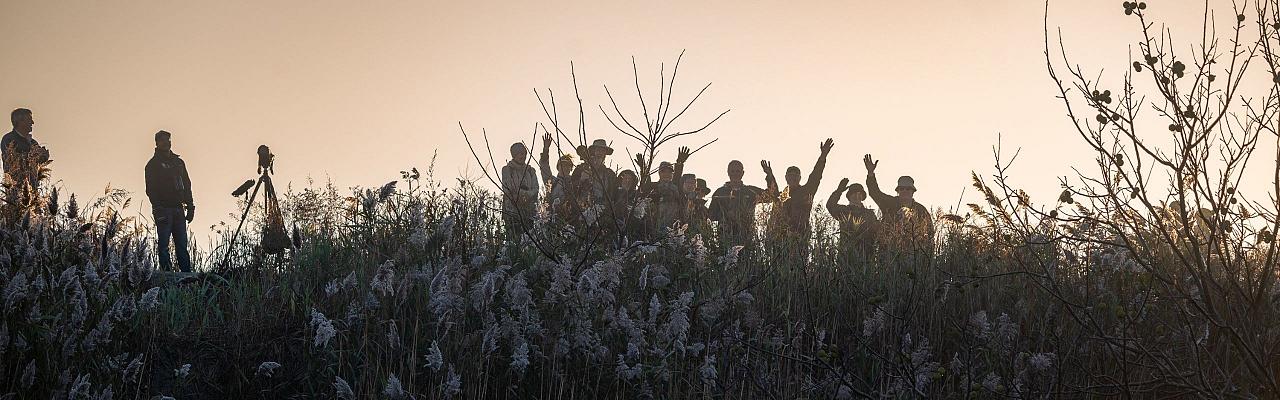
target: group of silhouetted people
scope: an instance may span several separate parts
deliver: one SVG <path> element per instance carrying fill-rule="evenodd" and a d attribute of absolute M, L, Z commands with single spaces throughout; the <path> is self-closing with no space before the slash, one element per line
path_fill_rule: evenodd
<path fill-rule="evenodd" d="M 604 139 L 596 139 L 589 146 L 577 146 L 573 154 L 560 154 L 552 171 L 551 133 L 543 134 L 538 172 L 529 163 L 528 148 L 522 142 L 511 145 L 511 160 L 501 168 L 502 212 L 506 230 L 516 240 L 536 225 L 566 229 L 588 242 L 625 244 L 631 241 L 661 238 L 664 234 L 683 229 L 717 237 L 726 248 L 736 246 L 752 247 L 757 233 L 762 232 L 766 241 L 785 254 L 807 257 L 812 233 L 811 212 L 833 142 L 830 138 L 820 144 L 820 156 L 805 180 L 799 167 L 789 167 L 785 173 L 786 187 L 779 188 L 769 161 L 760 161 L 765 177 L 765 188 L 744 183 L 744 164 L 736 159 L 728 163 L 728 181 L 712 192 L 704 180 L 684 169 L 692 151 L 680 147 L 674 162 L 646 160 L 640 153 L 633 159 L 636 170 L 616 171 L 605 163 L 614 151 Z M 893 196 L 881 191 L 874 172 L 878 162 L 866 154 L 864 161 L 867 170 L 866 187 L 843 178 L 824 206 L 838 224 L 840 257 L 847 260 L 868 260 L 879 248 L 910 248 L 918 253 L 932 251 L 933 225 L 931 215 L 925 207 L 914 200 L 915 184 L 910 176 L 900 176 Z M 757 204 L 773 204 L 762 230 L 757 224 Z M 880 214 L 862 204 L 869 196 L 880 210 Z M 839 204 L 842 192 L 849 204 Z M 584 161 L 575 164 L 575 155 Z M 659 179 L 651 180 L 654 171 Z"/>
<path fill-rule="evenodd" d="M 507 232 L 516 240 L 536 225 L 566 229 L 587 244 L 623 244 L 630 240 L 656 239 L 669 232 L 688 230 L 709 236 L 713 234 L 728 248 L 736 246 L 752 247 L 758 231 L 783 254 L 807 257 L 812 233 L 811 212 L 833 142 L 830 138 L 820 144 L 820 154 L 808 177 L 802 182 L 802 171 L 794 166 L 786 168 L 786 187 L 779 188 L 768 160 L 760 163 L 765 176 L 765 188 L 744 183 L 744 164 L 736 159 L 727 163 L 728 181 L 713 192 L 704 180 L 684 170 L 692 151 L 682 146 L 673 162 L 650 160 L 637 153 L 633 161 L 636 169 L 617 172 L 605 163 L 614 151 L 603 138 L 573 149 L 582 162 L 576 164 L 574 154 L 561 154 L 551 168 L 552 135 L 544 134 L 537 169 L 530 165 L 529 149 L 521 142 L 510 146 L 511 160 L 501 168 L 502 214 Z M 931 214 L 913 198 L 916 188 L 910 176 L 899 177 L 894 196 L 881 192 L 874 172 L 878 162 L 865 155 L 866 187 L 843 178 L 824 206 L 839 225 L 838 249 L 845 260 L 868 260 L 878 249 L 911 247 L 931 253 L 933 232 Z M 172 134 L 162 130 L 155 134 L 155 153 L 144 168 L 146 188 L 157 230 L 157 251 L 162 269 L 172 270 L 169 248 L 172 242 L 180 271 L 191 271 L 186 224 L 193 220 L 195 208 L 186 163 L 172 151 Z M 50 152 L 33 137 L 34 118 L 30 109 L 20 108 L 11 112 L 12 131 L 4 135 L 2 143 L 5 180 L 10 203 L 18 202 L 21 196 L 33 197 L 50 160 Z M 761 230 L 757 223 L 757 205 L 774 205 Z M 870 196 L 880 214 L 862 204 Z M 842 192 L 849 204 L 839 204 Z"/>
<path fill-rule="evenodd" d="M 155 153 L 144 168 L 146 192 L 151 204 L 158 237 L 157 250 L 160 265 L 165 270 L 173 270 L 169 249 L 172 242 L 179 269 L 184 272 L 191 272 L 191 262 L 188 246 L 187 223 L 193 220 L 195 210 L 190 181 L 184 161 L 172 151 L 171 133 L 162 130 L 155 134 Z M 39 144 L 32 134 L 35 122 L 32 111 L 24 107 L 11 111 L 12 130 L 0 140 L 7 200 L 11 204 L 20 203 L 33 198 L 38 189 L 47 165 L 51 162 L 49 150 Z"/>

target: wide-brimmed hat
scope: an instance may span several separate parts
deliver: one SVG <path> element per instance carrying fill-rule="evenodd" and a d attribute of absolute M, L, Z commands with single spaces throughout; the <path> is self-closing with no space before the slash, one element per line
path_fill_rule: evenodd
<path fill-rule="evenodd" d="M 909 176 L 901 176 L 898 180 L 898 182 L 896 190 L 907 189 L 913 190 L 913 191 L 917 190 L 914 184 L 914 179 Z"/>
<path fill-rule="evenodd" d="M 598 148 L 603 149 L 606 155 L 611 155 L 614 150 L 610 147 L 609 147 L 607 142 L 603 139 L 595 139 L 592 144 L 588 147 L 588 151 L 594 150 Z"/>
<path fill-rule="evenodd" d="M 697 192 L 699 196 L 704 196 L 711 193 L 711 191 L 708 186 L 706 180 L 701 178 L 696 179 L 697 185 Z"/>

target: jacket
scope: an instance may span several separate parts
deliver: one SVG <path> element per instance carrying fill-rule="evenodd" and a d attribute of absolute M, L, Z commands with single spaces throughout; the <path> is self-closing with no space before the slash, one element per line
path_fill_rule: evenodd
<path fill-rule="evenodd" d="M 184 205 L 194 207 L 191 188 L 191 182 L 184 161 L 176 154 L 166 151 L 157 150 L 145 167 L 145 173 L 146 193 L 151 202 L 153 207 L 179 207 Z"/>

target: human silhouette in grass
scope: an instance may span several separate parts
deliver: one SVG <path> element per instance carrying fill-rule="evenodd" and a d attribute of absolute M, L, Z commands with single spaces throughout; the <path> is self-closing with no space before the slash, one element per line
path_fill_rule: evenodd
<path fill-rule="evenodd" d="M 640 192 L 642 196 L 648 200 L 648 210 L 646 210 L 645 234 L 655 234 L 670 226 L 676 221 L 682 219 L 682 215 L 686 205 L 684 192 L 678 182 L 683 176 L 684 166 L 692 152 L 688 147 L 680 147 L 677 151 L 676 163 L 664 162 L 659 163 L 658 171 L 659 181 L 651 182 L 647 173 L 641 174 Z M 648 164 L 654 160 L 646 160 L 643 155 L 637 154 L 636 160 L 642 171 L 649 171 Z"/>
<path fill-rule="evenodd" d="M 779 244 L 785 244 L 794 255 L 807 257 L 811 227 L 810 216 L 816 192 L 821 180 L 827 158 L 834 144 L 833 140 L 829 138 L 820 144 L 820 154 L 806 181 L 801 184 L 801 170 L 794 166 L 788 168 L 785 177 L 787 186 L 779 196 L 777 204 L 770 217 L 769 226 L 772 239 Z"/>
<path fill-rule="evenodd" d="M 161 267 L 168 272 L 173 270 L 169 247 L 172 242 L 180 271 L 191 272 L 191 263 L 188 246 L 187 224 L 193 220 L 195 211 L 190 180 L 185 163 L 178 155 L 172 152 L 171 133 L 161 130 L 155 134 L 155 152 L 145 168 L 146 193 L 152 206 L 152 213 L 157 229 L 157 253 Z"/>
<path fill-rule="evenodd" d="M 863 203 L 867 198 L 867 194 L 862 185 L 857 183 L 850 184 L 849 178 L 843 178 L 827 200 L 826 209 L 839 225 L 839 235 L 838 246 L 841 261 L 849 262 L 854 261 L 865 261 L 871 258 L 880 222 L 874 210 L 866 207 Z M 842 191 L 850 204 L 845 205 L 839 204 L 839 199 Z"/>
<path fill-rule="evenodd" d="M 572 174 L 572 180 L 579 196 L 590 205 L 603 205 L 610 194 L 616 187 L 617 176 L 615 171 L 606 165 L 606 157 L 615 152 L 604 139 L 595 139 L 590 146 L 578 146 L 578 152 L 585 159 L 584 163 L 577 165 Z"/>
<path fill-rule="evenodd" d="M 519 235 L 528 229 L 536 211 L 540 185 L 536 171 L 528 162 L 528 149 L 523 143 L 516 142 L 510 148 L 511 160 L 501 168 L 502 197 L 503 201 L 502 213 L 508 232 Z"/>
<path fill-rule="evenodd" d="M 566 215 L 570 201 L 566 201 L 566 196 L 571 190 L 571 176 L 575 166 L 571 155 L 567 154 L 558 157 L 554 173 L 550 164 L 550 147 L 552 143 L 552 135 L 548 132 L 542 136 L 542 149 L 539 159 L 539 167 L 543 184 L 547 189 L 547 194 L 544 198 L 553 215 L 562 218 Z"/>
<path fill-rule="evenodd" d="M 48 150 L 39 144 L 32 134 L 35 123 L 31 109 L 19 108 L 11 111 L 11 121 L 13 129 L 0 139 L 0 148 L 3 159 L 3 170 L 13 183 L 29 185 L 34 191 L 39 189 L 41 168 L 50 161 Z"/>
<path fill-rule="evenodd" d="M 893 241 L 895 246 L 907 245 L 912 248 L 931 251 L 934 227 L 931 215 L 926 207 L 915 201 L 914 196 L 917 190 L 912 177 L 908 176 L 899 177 L 895 188 L 896 196 L 889 195 L 881 191 L 875 173 L 878 163 L 869 153 L 863 157 L 867 173 L 866 183 L 869 195 L 881 211 L 882 230 L 882 239 Z"/>
<path fill-rule="evenodd" d="M 743 183 L 744 169 L 742 161 L 734 160 L 728 163 L 727 170 L 729 180 L 713 193 L 708 212 L 710 219 L 717 222 L 720 235 L 727 247 L 750 244 L 755 231 L 755 208 L 757 204 L 775 200 L 778 192 L 778 186 L 769 162 L 762 160 L 760 164 L 765 174 L 766 189 Z"/>

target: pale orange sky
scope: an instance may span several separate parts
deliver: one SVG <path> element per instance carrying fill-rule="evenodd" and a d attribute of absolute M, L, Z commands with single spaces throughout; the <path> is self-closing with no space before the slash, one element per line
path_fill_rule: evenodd
<path fill-rule="evenodd" d="M 837 140 L 818 196 L 824 200 L 842 176 L 863 181 L 862 154 L 871 153 L 881 161 L 878 173 L 886 183 L 905 173 L 916 178 L 919 200 L 930 207 L 953 208 L 969 183 L 969 172 L 991 173 L 991 147 L 1002 133 L 1006 149 L 1024 148 L 1014 175 L 1036 199 L 1050 201 L 1059 190 L 1057 178 L 1093 159 L 1069 125 L 1044 66 L 1042 48 L 1043 3 L 1036 1 L 726 1 L 660 2 L 550 1 L 546 2 L 164 1 L 4 2 L 0 9 L 0 107 L 34 109 L 36 137 L 53 152 L 55 177 L 84 198 L 99 192 L 106 183 L 133 191 L 145 211 L 142 168 L 152 153 L 154 131 L 174 132 L 174 149 L 188 162 L 198 207 L 196 236 L 236 210 L 229 192 L 254 174 L 255 146 L 268 143 L 277 155 L 277 182 L 332 179 L 341 187 L 382 185 L 410 166 L 424 168 L 437 149 L 439 177 L 480 176 L 456 126 L 460 120 L 473 133 L 488 129 L 496 155 L 505 155 L 509 142 L 528 139 L 534 122 L 544 121 L 532 88 L 552 88 L 563 103 L 570 95 L 569 62 L 574 60 L 588 113 L 588 134 L 636 149 L 636 143 L 614 131 L 594 109 L 607 102 L 600 84 L 607 84 L 636 113 L 629 57 L 636 56 L 645 84 L 656 93 L 659 62 L 670 64 L 687 48 L 674 98 L 684 101 L 707 81 L 715 83 L 678 127 L 695 127 L 724 108 L 733 110 L 689 146 L 720 136 L 720 142 L 694 156 L 688 168 L 716 187 L 724 181 L 727 160 L 742 159 L 748 166 L 746 181 L 763 183 L 757 161 L 770 158 L 779 174 L 790 164 L 809 172 L 824 137 Z M 1115 75 L 1127 67 L 1127 46 L 1137 40 L 1136 21 L 1123 15 L 1119 1 L 1054 1 L 1049 23 L 1062 27 L 1075 60 L 1093 71 L 1104 66 Z M 1198 37 L 1202 4 L 1153 2 L 1149 14 Z M 1262 170 L 1243 184 L 1261 195 L 1271 181 Z M 1263 149 L 1274 149 L 1274 139 L 1265 138 Z"/>

